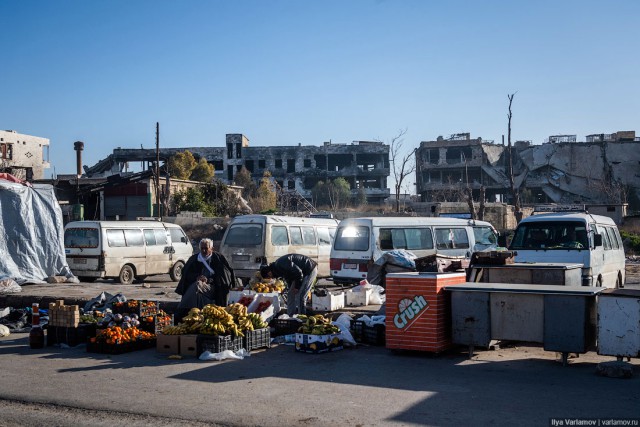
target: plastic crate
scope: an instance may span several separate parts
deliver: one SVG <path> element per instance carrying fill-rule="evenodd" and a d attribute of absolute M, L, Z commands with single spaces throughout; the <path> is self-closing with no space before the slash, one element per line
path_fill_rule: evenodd
<path fill-rule="evenodd" d="M 290 318 L 285 319 L 277 319 L 273 320 L 274 332 L 274 336 L 278 336 L 294 334 L 298 332 L 298 330 L 302 324 L 302 322 L 298 320 Z"/>
<path fill-rule="evenodd" d="M 140 318 L 140 324 L 139 329 L 150 333 L 157 334 L 161 332 L 166 326 L 171 326 L 174 324 L 173 319 L 173 315 L 171 315 L 169 319 L 165 317 L 161 318 L 157 316 L 147 316 Z M 151 322 L 147 321 L 147 317 L 152 317 L 153 319 Z"/>
<path fill-rule="evenodd" d="M 211 353 L 218 353 L 227 350 L 238 351 L 244 347 L 243 337 L 239 337 L 226 335 L 213 335 L 199 334 L 196 340 L 197 346 L 197 356 L 199 357 L 203 352 L 208 351 Z"/>
<path fill-rule="evenodd" d="M 356 342 L 380 346 L 385 346 L 385 336 L 386 332 L 384 324 L 375 324 L 371 326 L 367 325 L 364 321 L 356 320 L 352 322 L 351 329 L 352 335 Z"/>
<path fill-rule="evenodd" d="M 156 348 L 156 339 L 152 339 L 148 340 L 142 340 L 120 344 L 109 344 L 102 342 L 93 342 L 89 341 L 87 344 L 87 352 L 107 354 L 120 354 L 152 348 Z"/>
<path fill-rule="evenodd" d="M 159 302 L 155 301 L 141 300 L 130 300 L 123 303 L 117 303 L 113 305 L 113 313 L 118 314 L 135 314 L 141 317 L 156 316 L 159 311 Z M 138 304 L 133 305 L 134 302 Z"/>
<path fill-rule="evenodd" d="M 271 343 L 271 339 L 270 328 L 264 328 L 245 332 L 244 343 L 244 348 L 250 351 L 256 349 L 265 347 L 270 348 Z"/>
<path fill-rule="evenodd" d="M 50 346 L 57 344 L 65 344 L 71 347 L 74 347 L 78 345 L 87 343 L 88 338 L 96 336 L 96 324 L 81 324 L 77 327 L 71 327 L 53 326 L 49 325 L 47 328 L 47 345 Z"/>

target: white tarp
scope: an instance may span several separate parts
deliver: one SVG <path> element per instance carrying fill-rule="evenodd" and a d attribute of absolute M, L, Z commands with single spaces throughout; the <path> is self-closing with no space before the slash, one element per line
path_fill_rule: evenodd
<path fill-rule="evenodd" d="M 70 279 L 74 277 L 67 264 L 64 248 L 64 229 L 61 210 L 55 195 L 53 186 L 46 184 L 35 184 L 31 187 L 0 179 L 0 258 L 0 278 L 10 277 L 20 284 L 28 282 L 43 283 L 49 276 L 64 276 Z"/>

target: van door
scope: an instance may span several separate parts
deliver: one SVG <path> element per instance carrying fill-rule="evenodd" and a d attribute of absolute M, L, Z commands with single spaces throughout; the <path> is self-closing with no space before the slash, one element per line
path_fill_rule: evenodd
<path fill-rule="evenodd" d="M 435 228 L 436 244 L 437 253 L 440 253 L 452 256 L 465 256 L 469 254 L 470 250 L 470 239 L 468 233 L 468 227 L 441 227 Z"/>
<path fill-rule="evenodd" d="M 289 226 L 289 230 L 291 239 L 291 253 L 295 253 L 304 255 L 312 259 L 317 263 L 318 261 L 318 250 L 315 230 L 313 226 Z"/>
<path fill-rule="evenodd" d="M 330 274 L 329 262 L 330 258 L 331 248 L 332 239 L 331 239 L 328 227 L 317 227 L 318 247 L 318 277 L 328 277 Z"/>
<path fill-rule="evenodd" d="M 615 287 L 618 274 L 618 270 L 619 262 L 618 263 L 620 249 L 613 227 L 606 226 L 601 228 L 605 231 L 603 231 L 604 259 L 602 272 L 603 278 L 603 286 L 612 288 Z"/>
<path fill-rule="evenodd" d="M 168 245 L 167 231 L 163 228 L 149 228 L 144 230 L 143 229 L 146 247 L 146 275 L 157 274 L 164 274 L 168 272 L 171 266 L 170 255 L 166 249 Z"/>

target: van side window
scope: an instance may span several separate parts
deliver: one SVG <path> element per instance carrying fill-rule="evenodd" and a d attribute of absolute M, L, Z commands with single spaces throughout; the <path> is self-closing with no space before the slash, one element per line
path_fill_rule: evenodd
<path fill-rule="evenodd" d="M 619 249 L 618 241 L 617 241 L 614 230 L 612 227 L 605 227 L 606 232 L 610 241 L 612 250 L 613 249 Z"/>
<path fill-rule="evenodd" d="M 404 249 L 415 250 L 433 249 L 433 241 L 431 229 L 427 228 L 397 228 L 391 229 L 381 228 L 379 233 L 380 239 L 380 250 Z"/>
<path fill-rule="evenodd" d="M 618 248 L 622 249 L 624 248 L 623 245 L 621 237 L 617 228 L 613 228 L 613 231 L 616 238 L 616 240 L 618 244 Z"/>
<path fill-rule="evenodd" d="M 182 229 L 176 228 L 169 228 L 170 236 L 171 236 L 172 244 L 184 243 L 183 239 L 183 237 L 187 243 L 189 241 L 188 240 Z"/>
<path fill-rule="evenodd" d="M 305 245 L 316 245 L 316 236 L 314 228 L 312 227 L 304 226 L 306 227 L 301 227 L 303 238 L 303 240 Z"/>
<path fill-rule="evenodd" d="M 110 230 L 106 230 L 107 238 L 108 243 L 110 247 L 125 247 L 126 243 L 124 235 L 124 230 L 119 230 L 114 229 Z"/>
<path fill-rule="evenodd" d="M 331 240 L 332 240 L 329 233 L 329 229 L 325 227 L 318 227 L 317 229 L 319 245 L 328 246 L 332 245 L 331 244 Z"/>
<path fill-rule="evenodd" d="M 147 246 L 154 246 L 156 245 L 156 241 L 155 232 L 153 229 L 144 229 L 144 234 L 145 242 Z"/>
<path fill-rule="evenodd" d="M 64 231 L 64 245 L 68 248 L 94 248 L 98 247 L 98 229 L 92 228 L 70 228 Z"/>
<path fill-rule="evenodd" d="M 464 249 L 469 248 L 469 242 L 467 233 L 464 228 L 436 228 L 435 232 L 436 236 L 436 245 L 437 249 Z"/>
<path fill-rule="evenodd" d="M 126 242 L 126 246 L 132 247 L 139 246 L 144 246 L 143 235 L 142 230 L 138 229 L 125 229 L 124 232 Z"/>
<path fill-rule="evenodd" d="M 302 235 L 300 227 L 289 227 L 289 229 L 291 237 L 291 244 L 296 245 L 302 245 L 303 243 Z"/>
<path fill-rule="evenodd" d="M 167 234 L 166 230 L 162 229 L 156 229 L 155 232 L 155 236 L 156 244 L 159 245 L 163 245 L 163 246 L 168 244 Z"/>
<path fill-rule="evenodd" d="M 274 245 L 288 245 L 289 241 L 287 233 L 287 228 L 283 226 L 273 226 L 271 229 L 271 243 Z"/>

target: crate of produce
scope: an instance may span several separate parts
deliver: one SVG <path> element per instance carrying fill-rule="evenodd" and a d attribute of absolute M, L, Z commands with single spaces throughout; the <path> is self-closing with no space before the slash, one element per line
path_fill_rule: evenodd
<path fill-rule="evenodd" d="M 160 314 L 156 316 L 148 316 L 139 318 L 140 324 L 139 328 L 144 331 L 156 334 L 160 333 L 165 327 L 169 326 L 173 326 L 174 322 L 173 319 L 173 315 L 169 315 L 160 310 Z"/>
<path fill-rule="evenodd" d="M 156 316 L 159 311 L 159 302 L 155 301 L 141 300 L 136 300 L 132 299 L 125 302 L 117 302 L 113 304 L 113 314 L 135 314 L 141 317 Z"/>
<path fill-rule="evenodd" d="M 196 339 L 197 347 L 197 356 L 199 357 L 203 352 L 207 351 L 211 353 L 218 353 L 227 350 L 238 351 L 243 348 L 243 337 L 239 337 L 227 335 L 215 335 L 199 334 Z"/>
<path fill-rule="evenodd" d="M 385 346 L 385 336 L 386 332 L 384 324 L 374 324 L 370 326 L 363 321 L 359 320 L 354 320 L 351 325 L 351 333 L 356 342 L 380 346 Z"/>
<path fill-rule="evenodd" d="M 270 328 L 266 327 L 268 328 L 264 328 L 245 332 L 244 343 L 244 348 L 249 351 L 256 349 L 263 348 L 270 348 L 271 343 L 271 339 Z"/>
<path fill-rule="evenodd" d="M 284 319 L 275 319 L 271 322 L 274 328 L 274 336 L 278 336 L 294 334 L 298 332 L 298 330 L 303 323 L 295 318 L 286 318 Z"/>
<path fill-rule="evenodd" d="M 58 344 L 64 344 L 73 347 L 81 344 L 85 344 L 89 338 L 96 336 L 96 324 L 79 324 L 78 327 L 72 327 L 54 326 L 48 325 L 47 330 L 47 345 L 50 346 Z"/>
<path fill-rule="evenodd" d="M 343 349 L 343 341 L 339 336 L 339 334 L 325 334 L 321 335 L 296 333 L 295 349 L 297 352 L 310 353 L 316 354 L 337 351 Z"/>
<path fill-rule="evenodd" d="M 156 346 L 156 339 L 149 339 L 147 340 L 142 340 L 117 344 L 109 344 L 105 342 L 97 341 L 93 342 L 90 340 L 87 344 L 87 352 L 107 354 L 120 354 L 152 348 Z"/>

